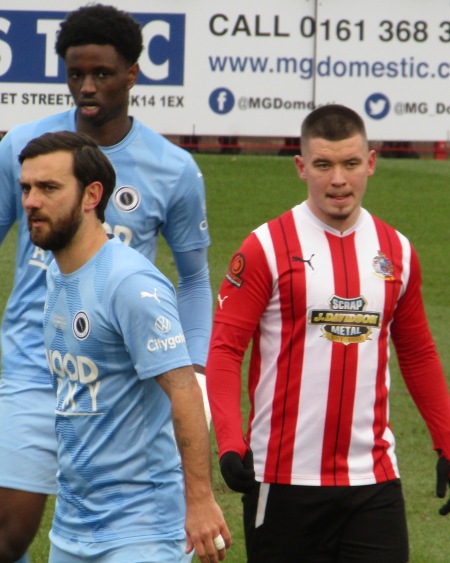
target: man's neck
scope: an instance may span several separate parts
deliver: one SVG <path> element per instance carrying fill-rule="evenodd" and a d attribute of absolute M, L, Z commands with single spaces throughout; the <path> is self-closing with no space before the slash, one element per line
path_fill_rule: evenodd
<path fill-rule="evenodd" d="M 86 134 L 90 137 L 100 146 L 106 147 L 117 144 L 125 138 L 131 129 L 132 125 L 132 119 L 127 116 L 118 118 L 108 122 L 101 126 L 90 123 L 80 118 L 77 112 L 76 119 L 76 128 L 78 132 Z"/>
<path fill-rule="evenodd" d="M 87 232 L 81 237 L 75 236 L 69 244 L 65 248 L 53 252 L 53 254 L 59 269 L 64 274 L 70 274 L 81 268 L 85 264 L 95 255 L 108 240 L 107 234 L 102 225 L 100 225 L 91 231 Z"/>

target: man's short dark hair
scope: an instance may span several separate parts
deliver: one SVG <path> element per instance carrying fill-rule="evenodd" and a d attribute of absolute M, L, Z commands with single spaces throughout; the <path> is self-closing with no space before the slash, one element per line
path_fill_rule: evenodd
<path fill-rule="evenodd" d="M 100 4 L 95 4 L 82 7 L 75 11 L 69 12 L 66 18 L 60 25 L 55 47 L 56 53 L 64 59 L 69 47 L 92 44 L 97 45 L 112 45 L 129 65 L 136 63 L 143 49 L 142 33 L 140 25 L 129 14 L 114 7 Z"/>
<path fill-rule="evenodd" d="M 359 134 L 365 139 L 367 138 L 364 122 L 360 116 L 353 110 L 345 106 L 336 104 L 328 104 L 320 107 L 311 112 L 304 120 L 301 129 L 301 141 L 307 141 L 314 138 L 321 138 L 330 141 L 340 141 Z"/>
<path fill-rule="evenodd" d="M 113 167 L 109 160 L 90 137 L 84 134 L 66 131 L 46 133 L 28 142 L 19 155 L 18 159 L 21 165 L 27 159 L 62 151 L 73 155 L 73 173 L 78 182 L 82 194 L 87 186 L 96 181 L 100 182 L 103 187 L 102 197 L 96 208 L 96 214 L 102 223 L 105 219 L 104 213 L 109 199 L 115 187 L 116 175 Z"/>

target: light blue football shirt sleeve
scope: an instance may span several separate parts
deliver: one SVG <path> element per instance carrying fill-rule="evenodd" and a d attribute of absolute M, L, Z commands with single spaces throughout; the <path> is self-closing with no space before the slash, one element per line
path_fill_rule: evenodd
<path fill-rule="evenodd" d="M 157 376 L 170 370 L 192 364 L 187 350 L 185 337 L 178 315 L 175 292 L 170 282 L 162 280 L 162 276 L 152 275 L 148 272 L 140 272 L 125 278 L 115 292 L 111 302 L 111 319 L 118 332 L 122 334 L 126 348 L 133 362 L 134 367 L 140 379 Z"/>
<path fill-rule="evenodd" d="M 114 166 L 117 174 L 117 185 L 106 211 L 106 231 L 113 233 L 126 243 L 136 249 L 154 263 L 155 259 L 159 233 L 164 236 L 174 256 L 178 271 L 177 291 L 180 316 L 187 338 L 187 344 L 193 363 L 205 364 L 209 344 L 212 310 L 212 300 L 207 259 L 207 248 L 210 243 L 206 212 L 205 191 L 203 176 L 196 162 L 188 152 L 173 144 L 138 121 L 133 119 L 133 126 L 128 136 L 119 144 L 111 147 L 101 147 Z"/>
<path fill-rule="evenodd" d="M 209 234 L 206 213 L 206 206 L 205 189 L 203 175 L 192 157 L 187 153 L 183 169 L 181 169 L 176 188 L 167 211 L 165 222 L 162 226 L 162 233 L 173 252 L 184 252 L 209 246 Z"/>
<path fill-rule="evenodd" d="M 208 247 L 210 243 L 206 215 L 205 193 L 203 179 L 201 172 L 190 154 L 145 126 L 137 120 L 133 120 L 133 126 L 126 138 L 117 145 L 101 148 L 114 166 L 117 176 L 116 187 L 106 211 L 106 230 L 117 236 L 128 245 L 136 249 L 154 263 L 156 253 L 158 236 L 162 234 L 173 252 L 183 252 Z"/>
<path fill-rule="evenodd" d="M 185 169 L 179 180 L 181 186 L 179 198 L 173 203 L 162 231 L 172 251 L 178 272 L 178 306 L 180 317 L 186 337 L 188 349 L 193 363 L 205 366 L 209 345 L 212 323 L 212 297 L 207 256 L 207 247 L 209 243 L 209 236 L 206 207 L 205 189 L 203 175 L 191 156 L 187 161 Z M 200 232 L 202 244 L 200 244 L 197 237 Z"/>
<path fill-rule="evenodd" d="M 207 249 L 199 249 L 193 251 L 181 253 L 174 253 L 174 257 L 179 273 L 179 278 L 177 295 L 178 309 L 192 363 L 202 366 L 206 366 L 206 362 L 212 325 L 212 298 L 208 264 L 207 259 Z"/>

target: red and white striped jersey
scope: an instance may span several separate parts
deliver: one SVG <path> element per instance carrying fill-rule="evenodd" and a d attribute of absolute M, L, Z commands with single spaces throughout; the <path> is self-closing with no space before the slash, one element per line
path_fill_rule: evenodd
<path fill-rule="evenodd" d="M 245 452 L 240 411 L 240 371 L 244 353 L 252 338 L 248 386 L 251 408 L 246 439 L 253 452 L 257 480 L 272 483 L 332 486 L 373 484 L 398 477 L 394 435 L 389 424 L 389 338 L 393 339 L 405 381 L 430 430 L 434 446 L 450 459 L 450 401 L 442 368 L 424 313 L 419 262 L 410 242 L 394 229 L 363 210 L 356 225 L 342 234 L 319 221 L 304 203 L 276 219 L 259 227 L 245 241 L 233 259 L 220 289 L 207 367 L 207 382 L 220 456 L 227 451 Z"/>

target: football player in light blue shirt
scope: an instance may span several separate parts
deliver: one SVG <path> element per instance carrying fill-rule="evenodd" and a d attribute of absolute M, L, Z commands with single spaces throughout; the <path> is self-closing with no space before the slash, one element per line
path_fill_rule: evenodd
<path fill-rule="evenodd" d="M 178 307 L 189 353 L 200 383 L 204 385 L 204 369 L 210 334 L 212 301 L 207 260 L 208 234 L 203 177 L 197 165 L 189 154 L 128 115 L 128 95 L 138 76 L 137 60 L 142 48 L 141 27 L 127 14 L 110 6 L 92 5 L 70 13 L 62 25 L 57 42 L 57 51 L 65 61 L 68 84 L 76 106 L 73 110 L 14 128 L 0 141 L 0 243 L 17 220 L 18 236 L 14 287 L 4 312 L 2 331 L 2 376 L 0 386 L 0 558 L 18 559 L 26 550 L 37 531 L 47 495 L 56 493 L 56 446 L 53 424 L 53 400 L 42 340 L 42 322 L 46 271 L 52 255 L 30 242 L 26 219 L 21 205 L 19 184 L 20 168 L 16 157 L 29 140 L 48 131 L 81 131 L 92 137 L 111 161 L 116 171 L 116 186 L 106 210 L 105 228 L 154 262 L 159 232 L 165 237 L 172 251 L 178 272 Z M 205 395 L 205 411 L 210 415 Z"/>
<path fill-rule="evenodd" d="M 174 288 L 149 260 L 105 231 L 102 225 L 106 204 L 115 184 L 115 170 L 93 140 L 86 135 L 66 131 L 45 134 L 29 142 L 20 154 L 22 200 L 32 243 L 51 252 L 55 259 L 48 268 L 44 321 L 44 337 L 46 356 L 56 397 L 56 433 L 58 445 L 58 494 L 51 536 L 50 563 L 84 562 L 109 563 L 170 563 L 190 561 L 194 549 L 202 562 L 219 562 L 225 557 L 232 538 L 211 490 L 209 436 L 203 410 L 202 394 L 193 370 L 178 315 Z"/>

